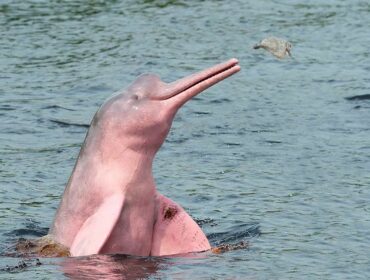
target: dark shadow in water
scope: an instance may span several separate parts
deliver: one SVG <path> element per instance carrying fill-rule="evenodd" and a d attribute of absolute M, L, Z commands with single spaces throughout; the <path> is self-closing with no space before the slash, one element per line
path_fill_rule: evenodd
<path fill-rule="evenodd" d="M 61 120 L 54 119 L 50 119 L 50 121 L 62 127 L 78 127 L 89 128 L 90 126 L 89 124 L 75 123 L 70 122 Z"/>
<path fill-rule="evenodd" d="M 34 238 L 41 237 L 47 234 L 49 229 L 45 227 L 41 227 L 39 223 L 34 221 L 28 221 L 24 223 L 25 228 L 15 229 L 4 234 L 6 236 L 11 240 L 15 240 L 19 238 Z"/>
<path fill-rule="evenodd" d="M 361 100 L 370 100 L 370 94 L 365 94 L 363 95 L 358 95 L 347 97 L 345 97 L 345 99 L 350 101 Z"/>
<path fill-rule="evenodd" d="M 29 258 L 31 259 L 24 259 L 20 260 L 17 264 L 13 265 L 7 265 L 3 267 L 0 267 L 0 279 L 2 279 L 1 277 L 1 273 L 5 274 L 8 273 L 19 273 L 23 271 L 32 267 L 34 267 L 42 265 L 42 264 L 39 258 L 34 258 L 36 259 Z"/>
<path fill-rule="evenodd" d="M 68 108 L 58 105 L 47 105 L 49 106 L 45 106 L 41 109 L 56 110 L 54 111 L 58 110 L 63 109 L 61 110 L 76 111 L 73 109 Z"/>

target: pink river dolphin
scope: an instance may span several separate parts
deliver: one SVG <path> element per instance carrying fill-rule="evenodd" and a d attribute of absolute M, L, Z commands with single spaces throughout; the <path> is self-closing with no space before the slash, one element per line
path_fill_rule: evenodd
<path fill-rule="evenodd" d="M 197 224 L 181 206 L 157 191 L 152 172 L 153 159 L 166 138 L 176 113 L 187 101 L 209 87 L 239 71 L 238 60 L 232 59 L 171 83 L 163 83 L 157 75 L 148 74 L 140 76 L 126 89 L 121 91 L 106 101 L 94 116 L 71 176 L 66 187 L 49 234 L 56 241 L 69 249 L 71 256 L 81 256 L 94 254 L 119 253 L 140 256 L 160 256 L 205 251 L 211 249 L 208 239 Z"/>

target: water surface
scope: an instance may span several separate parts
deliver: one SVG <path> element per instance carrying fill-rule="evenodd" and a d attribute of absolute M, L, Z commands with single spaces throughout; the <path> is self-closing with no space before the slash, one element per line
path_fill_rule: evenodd
<path fill-rule="evenodd" d="M 368 248 L 370 232 L 370 100 L 366 98 L 345 99 L 354 96 L 363 96 L 370 93 L 370 56 L 369 45 L 370 5 L 365 1 L 236 1 L 31 1 L 5 0 L 0 3 L 0 247 L 2 251 L 18 238 L 37 236 L 46 232 L 50 225 L 93 114 L 112 93 L 129 84 L 141 73 L 154 72 L 169 82 L 232 57 L 238 57 L 242 69 L 240 73 L 208 90 L 190 102 L 179 112 L 169 136 L 155 160 L 155 175 L 159 191 L 181 204 L 196 220 L 209 221 L 201 226 L 213 242 L 249 240 L 250 249 L 203 257 L 146 259 L 118 256 L 102 256 L 78 259 L 41 259 L 42 264 L 13 272 L 0 271 L 0 279 L 74 279 L 78 270 L 80 277 L 100 279 L 108 275 L 113 279 L 137 278 L 162 279 L 364 279 L 370 278 L 370 261 Z M 287 38 L 293 45 L 293 58 L 280 61 L 265 52 L 251 49 L 255 43 L 270 35 Z M 19 259 L 0 256 L 0 268 L 17 265 Z M 261 235 L 252 237 L 246 234 L 258 226 Z"/>

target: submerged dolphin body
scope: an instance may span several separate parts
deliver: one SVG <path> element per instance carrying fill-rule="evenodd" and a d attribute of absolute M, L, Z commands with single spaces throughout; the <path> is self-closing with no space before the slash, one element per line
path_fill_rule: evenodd
<path fill-rule="evenodd" d="M 154 157 L 166 138 L 175 115 L 179 108 L 193 97 L 209 87 L 241 70 L 237 59 L 232 59 L 172 83 L 164 83 L 155 75 L 142 75 L 127 88 L 105 102 L 94 117 L 68 183 L 49 233 L 52 238 L 68 248 L 72 256 L 79 256 L 102 253 L 119 253 L 142 256 L 156 256 L 205 251 L 210 249 L 210 245 L 204 233 L 182 207 L 157 191 L 152 172 L 152 165 Z"/>

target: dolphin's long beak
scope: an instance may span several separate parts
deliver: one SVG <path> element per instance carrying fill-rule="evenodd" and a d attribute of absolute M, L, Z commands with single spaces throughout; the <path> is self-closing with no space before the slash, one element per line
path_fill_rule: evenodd
<path fill-rule="evenodd" d="M 168 84 L 165 96 L 162 96 L 163 100 L 165 100 L 169 102 L 177 108 L 181 107 L 183 104 L 204 90 L 234 74 L 240 70 L 237 59 L 230 59 L 229 61 L 216 65 L 197 73 L 184 78 L 172 83 Z"/>

